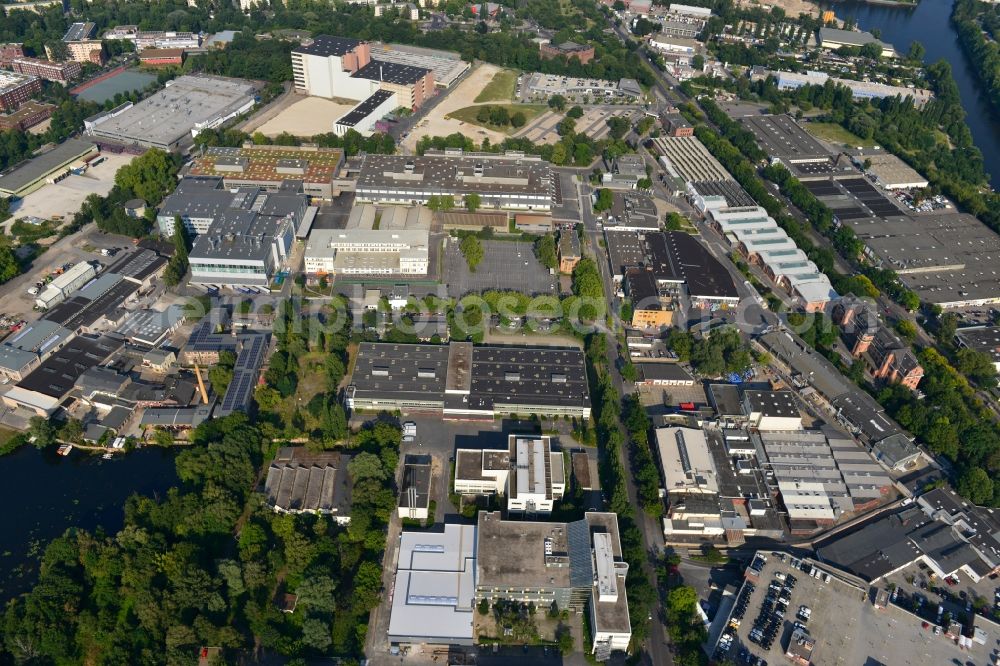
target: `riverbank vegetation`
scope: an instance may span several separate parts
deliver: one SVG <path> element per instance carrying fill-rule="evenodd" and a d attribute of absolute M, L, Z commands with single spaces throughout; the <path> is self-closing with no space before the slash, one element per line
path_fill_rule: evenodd
<path fill-rule="evenodd" d="M 376 483 L 362 494 L 355 492 L 351 526 L 339 528 L 327 517 L 279 515 L 264 507 L 255 489 L 263 463 L 271 457 L 277 447 L 241 414 L 204 423 L 192 435 L 192 446 L 177 455 L 176 466 L 182 484 L 158 500 L 133 495 L 125 506 L 125 527 L 115 536 L 72 529 L 46 547 L 39 580 L 32 591 L 10 603 L 4 616 L 3 651 L 10 660 L 55 663 L 117 661 L 124 663 L 185 663 L 193 660 L 200 645 L 221 646 L 225 651 L 247 649 L 253 644 L 285 656 L 360 655 L 367 627 L 367 614 L 379 601 L 385 521 L 395 501 L 391 491 Z M 399 430 L 379 424 L 359 439 L 359 448 L 377 460 L 397 447 Z M 288 591 L 299 595 L 294 613 L 281 613 L 274 599 Z"/>

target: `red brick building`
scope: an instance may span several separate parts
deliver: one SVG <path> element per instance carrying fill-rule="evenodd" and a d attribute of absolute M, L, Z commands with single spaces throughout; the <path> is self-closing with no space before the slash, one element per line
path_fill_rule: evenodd
<path fill-rule="evenodd" d="M 174 49 L 147 49 L 141 52 L 139 56 L 140 64 L 146 67 L 156 67 L 179 66 L 183 63 L 184 55 L 184 49 L 176 48 Z"/>
<path fill-rule="evenodd" d="M 17 43 L 6 43 L 4 44 L 0 44 L 0 68 L 8 69 L 11 65 L 12 59 L 24 56 L 22 45 Z"/>
<path fill-rule="evenodd" d="M 0 72 L 0 111 L 8 112 L 16 109 L 22 104 L 41 91 L 41 82 L 38 77 L 10 72 Z"/>
<path fill-rule="evenodd" d="M 578 59 L 581 64 L 587 64 L 595 57 L 595 50 L 593 46 L 568 41 L 560 44 L 554 44 L 551 42 L 540 45 L 540 56 L 544 59 L 551 59 L 564 55 L 567 59 L 574 58 Z"/>
<path fill-rule="evenodd" d="M 11 65 L 12 69 L 18 73 L 36 76 L 42 79 L 66 83 L 82 75 L 82 67 L 80 63 L 72 61 L 62 62 L 55 62 L 29 57 L 22 57 L 13 59 Z"/>
<path fill-rule="evenodd" d="M 16 130 L 24 131 L 42 122 L 50 117 L 55 109 L 55 105 L 29 101 L 21 106 L 17 111 L 7 114 L 0 114 L 0 131 Z"/>

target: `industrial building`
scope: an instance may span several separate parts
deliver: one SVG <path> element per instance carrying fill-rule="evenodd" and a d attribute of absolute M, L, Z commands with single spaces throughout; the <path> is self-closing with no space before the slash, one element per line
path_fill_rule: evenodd
<path fill-rule="evenodd" d="M 641 330 L 652 329 L 657 329 L 671 325 L 675 308 L 673 296 L 670 292 L 660 287 L 652 271 L 644 268 L 633 268 L 626 271 L 623 282 L 625 293 L 632 307 L 632 317 L 629 324 L 632 328 Z"/>
<path fill-rule="evenodd" d="M 665 53 L 692 57 L 703 50 L 703 45 L 695 39 L 675 36 L 661 33 L 650 38 L 649 45 L 656 50 Z"/>
<path fill-rule="evenodd" d="M 506 414 L 540 414 L 589 418 L 591 407 L 582 352 L 578 349 L 480 346 L 453 341 L 447 345 L 426 345 L 375 343 L 361 343 L 350 383 L 346 390 L 346 402 L 349 409 L 423 411 L 442 414 L 446 418 L 477 418 L 489 419 Z"/>
<path fill-rule="evenodd" d="M 455 467 L 454 490 L 457 495 L 501 495 L 505 497 L 508 512 L 530 514 L 551 514 L 556 501 L 562 498 L 566 489 L 564 453 L 551 450 L 551 438 L 546 436 L 509 435 L 507 449 L 458 449 L 455 454 Z"/>
<path fill-rule="evenodd" d="M 74 22 L 68 28 L 62 39 L 63 42 L 77 41 L 90 39 L 95 36 L 97 27 L 95 23 L 91 22 Z"/>
<path fill-rule="evenodd" d="M 76 336 L 8 390 L 3 399 L 5 406 L 17 410 L 23 410 L 31 414 L 47 418 L 56 412 L 65 396 L 73 389 L 76 381 L 86 370 L 102 364 L 123 346 L 124 341 L 118 336 L 106 335 L 101 337 L 87 336 Z"/>
<path fill-rule="evenodd" d="M 837 296 L 827 276 L 818 269 L 767 213 L 764 209 L 756 206 L 732 208 L 721 206 L 707 209 L 707 217 L 718 232 L 728 239 L 735 249 L 752 263 L 760 267 L 776 285 L 786 290 L 808 312 L 820 311 Z"/>
<path fill-rule="evenodd" d="M 20 74 L 14 72 L 0 71 L 0 111 L 7 112 L 14 111 L 36 94 L 41 91 L 41 80 L 36 76 Z"/>
<path fill-rule="evenodd" d="M 348 131 L 353 130 L 366 137 L 374 133 L 376 123 L 399 107 L 395 92 L 383 89 L 376 91 L 369 97 L 352 109 L 346 114 L 335 121 L 333 129 L 335 134 L 339 136 L 345 135 Z"/>
<path fill-rule="evenodd" d="M 27 324 L 21 329 L 6 339 L 0 347 L 0 376 L 12 381 L 20 381 L 51 355 L 59 350 L 73 338 L 75 333 L 53 322 L 44 319 Z"/>
<path fill-rule="evenodd" d="M 569 523 L 535 522 L 503 520 L 499 513 L 480 512 L 476 529 L 475 578 L 476 599 L 507 600 L 534 604 L 541 609 L 554 604 L 559 608 L 589 613 L 592 644 L 585 647 L 600 661 L 608 659 L 612 652 L 626 650 L 631 639 L 631 634 L 625 582 L 629 566 L 622 556 L 617 517 L 614 513 L 587 512 L 583 519 Z"/>
<path fill-rule="evenodd" d="M 226 189 L 253 187 L 273 191 L 280 189 L 287 183 L 301 183 L 301 191 L 308 196 L 319 199 L 330 199 L 340 191 L 338 177 L 344 164 L 344 151 L 338 148 L 323 148 L 312 146 L 258 146 L 246 144 L 240 147 L 210 147 L 194 159 L 186 175 L 194 178 L 213 177 L 221 178 Z"/>
<path fill-rule="evenodd" d="M 1000 326 L 978 326 L 959 329 L 956 334 L 955 340 L 960 347 L 972 350 L 987 355 L 996 369 L 1000 372 Z"/>
<path fill-rule="evenodd" d="M 740 123 L 754 134 L 758 144 L 770 158 L 780 160 L 788 164 L 817 163 L 829 162 L 831 155 L 813 136 L 809 134 L 789 115 L 773 115 L 747 116 L 740 119 Z"/>
<path fill-rule="evenodd" d="M 386 44 L 374 42 L 369 45 L 372 58 L 377 61 L 389 62 L 432 70 L 434 85 L 439 88 L 448 89 L 471 68 L 471 63 L 462 59 L 460 54 L 453 52 L 401 44 Z"/>
<path fill-rule="evenodd" d="M 404 461 L 399 490 L 397 512 L 399 519 L 418 520 L 428 520 L 431 499 L 432 469 L 429 458 L 425 459 L 416 456 L 412 457 L 408 456 L 408 460 Z"/>
<path fill-rule="evenodd" d="M 314 38 L 311 43 L 297 48 L 291 54 L 295 88 L 298 92 L 314 96 L 362 101 L 368 99 L 377 89 L 395 93 L 400 106 L 413 110 L 418 109 L 434 92 L 434 75 L 431 69 L 396 62 L 372 59 L 370 43 L 353 39 L 321 35 Z"/>
<path fill-rule="evenodd" d="M 838 85 L 844 86 L 850 89 L 854 99 L 878 99 L 897 96 L 912 97 L 915 104 L 919 106 L 928 102 L 933 98 L 933 94 L 930 90 L 887 85 L 879 83 L 832 77 L 825 72 L 809 71 L 803 73 L 780 71 L 772 71 L 768 73 L 775 78 L 779 90 L 793 90 L 806 85 L 822 86 L 829 80 Z"/>
<path fill-rule="evenodd" d="M 65 300 L 71 294 L 87 283 L 95 276 L 97 272 L 94 266 L 87 262 L 80 262 L 55 278 L 36 296 L 36 305 L 42 309 L 47 309 Z"/>
<path fill-rule="evenodd" d="M 792 391 L 744 390 L 742 394 L 743 408 L 748 420 L 748 425 L 760 432 L 777 431 L 794 431 L 801 430 L 803 426 L 795 395 Z"/>
<path fill-rule="evenodd" d="M 305 273 L 312 275 L 336 274 L 349 275 L 384 275 L 417 276 L 427 274 L 429 261 L 429 233 L 428 229 L 416 230 L 379 229 L 314 229 L 309 236 L 304 255 Z"/>
<path fill-rule="evenodd" d="M 700 141 L 696 137 L 680 135 L 676 136 L 653 138 L 653 147 L 660 155 L 659 161 L 670 175 L 686 182 L 715 181 L 731 180 L 731 176 Z"/>
<path fill-rule="evenodd" d="M 921 214 L 918 218 L 893 214 L 886 217 L 868 217 L 844 220 L 865 245 L 864 254 L 874 265 L 895 271 L 906 286 L 917 293 L 922 300 L 947 308 L 972 307 L 1000 303 L 1000 278 L 995 271 L 1000 244 L 1000 237 L 972 215 L 952 212 L 938 213 Z"/>
<path fill-rule="evenodd" d="M 474 645 L 474 630 L 476 574 L 477 526 L 448 523 L 441 532 L 405 531 L 401 532 L 392 586 L 388 638 L 390 643 L 396 645 L 417 644 Z"/>
<path fill-rule="evenodd" d="M 897 511 L 882 515 L 857 530 L 820 542 L 817 548 L 818 559 L 839 567 L 868 582 L 875 582 L 913 565 L 924 565 L 941 580 L 954 576 L 964 576 L 975 582 L 995 573 L 1000 565 L 1000 542 L 997 538 L 1000 526 L 990 510 L 972 505 L 949 488 L 935 488 L 917 498 L 915 504 Z"/>
<path fill-rule="evenodd" d="M 98 153 L 97 147 L 92 142 L 70 138 L 47 151 L 20 163 L 0 174 L 0 194 L 9 197 L 22 197 L 40 188 L 58 177 L 68 173 L 70 166 Z"/>
<path fill-rule="evenodd" d="M 532 73 L 523 85 L 523 90 L 526 94 L 539 98 L 546 98 L 557 94 L 573 98 L 581 96 L 586 96 L 596 101 L 602 97 L 606 99 L 619 97 L 621 98 L 636 99 L 642 95 L 642 89 L 634 79 L 607 80 L 539 73 Z"/>
<path fill-rule="evenodd" d="M 14 72 L 38 77 L 42 79 L 64 83 L 74 80 L 82 74 L 82 67 L 80 63 L 75 61 L 57 62 L 28 57 L 18 57 L 11 60 L 11 67 Z"/>
<path fill-rule="evenodd" d="M 269 192 L 245 187 L 233 195 L 233 205 L 220 213 L 195 241 L 189 256 L 191 283 L 216 286 L 268 288 L 274 275 L 287 259 L 292 243 L 295 230 L 307 212 L 307 198 L 303 195 L 290 192 Z"/>
<path fill-rule="evenodd" d="M 264 493 L 268 504 L 275 512 L 296 514 L 303 513 L 315 513 L 329 516 L 336 522 L 343 525 L 350 522 L 351 480 L 346 468 L 352 456 L 332 451 L 313 452 L 303 447 L 284 447 L 279 449 L 274 459 L 269 466 L 264 486 Z"/>
<path fill-rule="evenodd" d="M 387 204 L 427 203 L 431 196 L 452 196 L 458 205 L 466 194 L 479 194 L 483 207 L 507 208 L 549 211 L 553 203 L 555 178 L 548 163 L 537 157 L 518 154 L 464 154 L 459 151 L 454 154 L 426 154 L 422 156 L 384 155 L 369 154 L 364 157 L 357 183 L 356 194 L 357 201 Z"/>
<path fill-rule="evenodd" d="M 886 57 L 894 57 L 898 55 L 892 45 L 882 42 L 869 32 L 846 30 L 828 27 L 820 27 L 818 34 L 818 42 L 821 48 L 828 50 L 836 50 L 842 47 L 860 48 L 870 43 L 876 43 L 882 47 L 881 56 Z"/>
<path fill-rule="evenodd" d="M 247 81 L 199 74 L 181 76 L 172 80 L 166 88 L 148 97 L 114 117 L 108 117 L 87 131 L 92 137 L 150 148 L 157 148 L 168 151 L 182 151 L 191 146 L 194 138 L 201 131 L 214 128 L 250 110 L 257 103 L 257 85 Z"/>
<path fill-rule="evenodd" d="M 866 165 L 865 172 L 875 177 L 876 183 L 886 190 L 911 189 L 921 189 L 928 186 L 929 181 L 897 156 L 883 151 L 866 150 L 854 155 L 854 160 L 861 165 Z"/>

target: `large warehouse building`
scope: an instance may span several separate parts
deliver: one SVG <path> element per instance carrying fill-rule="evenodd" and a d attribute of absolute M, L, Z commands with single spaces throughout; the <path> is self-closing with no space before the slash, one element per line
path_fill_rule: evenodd
<path fill-rule="evenodd" d="M 351 409 L 422 411 L 441 413 L 446 417 L 491 419 L 503 414 L 571 416 L 589 418 L 591 409 L 583 353 L 579 349 L 482 346 L 474 347 L 470 342 L 452 342 L 448 345 L 430 345 L 361 343 L 351 381 L 346 392 L 347 406 Z"/>
<path fill-rule="evenodd" d="M 170 151 L 182 151 L 189 147 L 198 133 L 215 127 L 250 110 L 257 101 L 257 88 L 253 83 L 236 79 L 202 75 L 184 75 L 173 80 L 165 88 L 114 117 L 108 117 L 102 122 L 88 129 L 88 133 L 97 138 Z"/>
<path fill-rule="evenodd" d="M 555 179 L 548 163 L 535 156 L 482 154 L 457 154 L 413 156 L 393 155 L 368 155 L 364 158 L 357 184 L 357 199 L 361 201 L 388 204 L 427 203 L 431 196 L 452 196 L 457 206 L 467 194 L 478 194 L 483 207 L 509 208 L 535 210 L 550 210 L 555 196 Z"/>
<path fill-rule="evenodd" d="M 50 150 L 16 165 L 0 175 L 0 194 L 9 197 L 15 196 L 22 197 L 46 184 L 46 182 L 68 172 L 70 165 L 98 153 L 97 147 L 91 142 L 71 138 L 56 146 Z"/>
<path fill-rule="evenodd" d="M 291 181 L 301 181 L 303 193 L 313 198 L 328 199 L 334 197 L 336 179 L 344 162 L 344 151 L 338 148 L 245 145 L 241 147 L 208 147 L 201 156 L 196 157 L 187 173 L 190 177 L 218 177 L 223 179 L 225 188 L 254 187 L 274 191 Z"/>

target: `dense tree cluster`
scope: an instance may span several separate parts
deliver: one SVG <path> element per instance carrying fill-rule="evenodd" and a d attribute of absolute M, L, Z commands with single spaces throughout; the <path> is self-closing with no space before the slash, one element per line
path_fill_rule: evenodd
<path fill-rule="evenodd" d="M 241 414 L 205 422 L 192 435 L 192 445 L 177 455 L 176 466 L 181 485 L 157 500 L 134 495 L 127 503 L 124 528 L 115 536 L 71 530 L 45 548 L 39 581 L 31 592 L 11 602 L 5 613 L 2 650 L 6 659 L 44 663 L 99 662 L 164 664 L 191 662 L 200 645 L 220 646 L 227 651 L 247 651 L 254 643 L 285 656 L 359 655 L 364 641 L 367 613 L 378 603 L 381 586 L 381 556 L 385 545 L 384 526 L 395 501 L 389 470 L 395 469 L 400 428 L 380 421 L 359 432 L 354 442 L 362 470 L 349 470 L 355 482 L 351 525 L 341 529 L 327 517 L 279 515 L 263 507 L 255 490 L 261 466 L 277 447 Z M 274 600 L 286 591 L 299 595 L 295 613 L 280 613 Z"/>
<path fill-rule="evenodd" d="M 375 133 L 368 137 L 364 137 L 352 128 L 341 137 L 331 132 L 302 138 L 286 132 L 272 138 L 258 132 L 251 135 L 232 128 L 205 129 L 194 139 L 197 145 L 209 147 L 219 146 L 230 147 L 237 147 L 249 142 L 259 145 L 297 146 L 307 143 L 326 148 L 342 148 L 347 156 L 354 156 L 361 152 L 375 154 L 395 154 L 396 146 L 391 136 L 383 133 Z"/>

